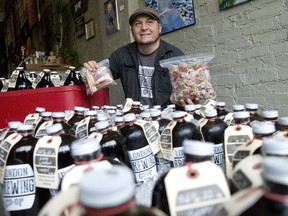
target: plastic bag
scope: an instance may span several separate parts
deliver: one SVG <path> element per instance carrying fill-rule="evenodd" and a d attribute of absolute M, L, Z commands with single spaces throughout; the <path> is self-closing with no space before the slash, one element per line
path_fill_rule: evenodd
<path fill-rule="evenodd" d="M 112 85 L 117 85 L 117 84 L 113 79 L 109 66 L 109 61 L 110 60 L 106 59 L 99 62 L 98 61 L 99 68 L 95 71 L 90 71 L 85 68 L 82 68 L 81 72 L 80 70 L 80 73 L 83 78 L 83 80 L 86 85 L 86 89 L 87 95 L 93 95 L 97 90 L 102 89 L 108 87 Z"/>
<path fill-rule="evenodd" d="M 196 55 L 190 54 L 192 55 L 185 55 L 162 60 L 160 62 L 161 67 L 168 68 L 172 85 L 172 93 L 170 97 L 171 102 L 176 104 L 181 105 L 180 100 L 182 99 L 186 100 L 189 99 L 194 100 L 195 98 L 204 99 L 211 99 L 215 100 L 217 96 L 212 86 L 211 81 L 209 69 L 206 64 L 213 59 L 215 55 L 213 54 L 200 54 Z"/>

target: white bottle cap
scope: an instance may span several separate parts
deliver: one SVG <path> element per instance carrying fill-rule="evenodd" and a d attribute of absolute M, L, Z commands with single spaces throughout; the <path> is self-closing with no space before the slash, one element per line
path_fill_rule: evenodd
<path fill-rule="evenodd" d="M 136 115 L 133 113 L 129 113 L 123 116 L 124 123 L 125 122 L 130 122 L 136 120 Z"/>
<path fill-rule="evenodd" d="M 191 140 L 185 139 L 183 142 L 183 149 L 184 153 L 192 155 L 201 156 L 210 156 L 214 155 L 214 144 L 211 142 L 204 142 L 195 140 Z"/>
<path fill-rule="evenodd" d="M 135 192 L 135 188 L 134 175 L 132 171 L 127 167 L 118 165 L 114 165 L 112 168 L 106 169 L 95 169 L 87 172 L 82 178 L 79 183 L 80 192 L 79 199 L 80 203 L 84 206 L 95 209 L 110 208 L 118 206 L 128 201 L 134 196 Z"/>
<path fill-rule="evenodd" d="M 75 106 L 74 109 L 74 111 L 81 112 L 85 112 L 85 107 L 83 107 Z"/>
<path fill-rule="evenodd" d="M 99 110 L 99 106 L 92 106 L 92 109 L 97 110 Z"/>
<path fill-rule="evenodd" d="M 140 101 L 133 101 L 132 103 L 133 107 L 135 105 L 136 106 L 140 106 L 141 105 Z"/>
<path fill-rule="evenodd" d="M 46 112 L 46 111 L 42 113 L 41 116 L 44 117 L 52 117 L 52 112 Z"/>
<path fill-rule="evenodd" d="M 236 104 L 237 105 L 233 105 L 233 111 L 239 111 L 243 110 L 244 111 L 245 109 L 244 105 Z"/>
<path fill-rule="evenodd" d="M 43 72 L 46 73 L 50 73 L 50 69 L 43 69 Z"/>
<path fill-rule="evenodd" d="M 161 114 L 161 110 L 157 109 L 152 109 L 154 110 L 150 110 L 150 114 L 152 118 L 153 117 L 160 116 Z"/>
<path fill-rule="evenodd" d="M 73 66 L 69 66 L 70 71 L 71 70 L 75 70 L 76 68 Z"/>
<path fill-rule="evenodd" d="M 278 118 L 279 114 L 278 115 L 278 110 L 266 110 L 262 112 L 263 119 L 264 118 Z"/>
<path fill-rule="evenodd" d="M 15 69 L 17 70 L 25 70 L 23 69 L 25 68 L 20 66 Z"/>
<path fill-rule="evenodd" d="M 100 121 L 96 123 L 95 124 L 94 126 L 97 131 L 104 129 L 108 127 L 110 126 L 108 125 L 110 125 L 108 121 L 104 120 L 105 121 Z"/>
<path fill-rule="evenodd" d="M 206 109 L 204 112 L 205 117 L 213 117 L 217 116 L 217 110 L 215 109 Z"/>
<path fill-rule="evenodd" d="M 282 117 L 278 119 L 278 122 L 279 124 L 284 126 L 288 126 L 288 116 L 286 117 Z"/>
<path fill-rule="evenodd" d="M 111 115 L 115 114 L 116 112 L 116 110 L 112 109 L 108 110 L 107 109 L 107 113 Z"/>
<path fill-rule="evenodd" d="M 19 126 L 18 124 L 17 131 L 22 131 L 33 130 L 33 125 L 31 124 L 20 124 Z"/>
<path fill-rule="evenodd" d="M 8 123 L 8 127 L 11 129 L 17 129 L 20 124 L 21 126 L 22 122 L 18 121 L 11 121 L 9 122 Z"/>
<path fill-rule="evenodd" d="M 123 105 L 122 104 L 118 104 L 115 106 L 119 109 L 122 109 L 123 107 Z"/>
<path fill-rule="evenodd" d="M 97 151 L 101 149 L 101 147 L 99 141 L 96 140 L 98 139 L 86 138 L 88 139 L 81 140 L 77 140 L 73 142 L 72 141 L 71 148 L 71 155 L 74 156 L 80 156 L 90 154 Z"/>
<path fill-rule="evenodd" d="M 149 105 L 143 105 L 142 108 L 144 110 L 148 110 L 149 109 Z"/>
<path fill-rule="evenodd" d="M 261 149 L 263 155 L 270 155 L 268 154 L 276 155 L 280 155 L 287 156 L 288 154 L 288 140 L 287 138 L 279 137 L 264 137 Z"/>
<path fill-rule="evenodd" d="M 202 105 L 201 104 L 197 104 L 195 105 L 197 110 L 201 108 Z"/>
<path fill-rule="evenodd" d="M 216 101 L 216 106 L 225 106 L 227 104 L 225 102 L 219 101 L 217 103 Z"/>
<path fill-rule="evenodd" d="M 149 111 L 144 111 L 142 112 L 141 112 L 140 116 L 143 118 L 149 118 L 151 116 Z"/>
<path fill-rule="evenodd" d="M 184 117 L 186 113 L 182 111 L 176 111 L 172 113 L 172 117 L 173 119 L 180 118 Z"/>
<path fill-rule="evenodd" d="M 248 109 L 258 109 L 258 104 L 254 103 L 245 103 L 245 108 Z"/>
<path fill-rule="evenodd" d="M 36 107 L 35 111 L 41 113 L 45 112 L 47 110 L 43 107 Z"/>
<path fill-rule="evenodd" d="M 171 104 L 167 105 L 167 108 L 170 108 L 175 109 L 176 107 L 176 105 L 174 104 Z"/>
<path fill-rule="evenodd" d="M 160 109 L 161 111 L 161 105 L 154 105 L 153 108 Z"/>
<path fill-rule="evenodd" d="M 286 157 L 277 157 L 271 156 L 269 157 L 264 157 L 262 161 L 262 177 L 265 179 L 275 183 L 286 185 L 288 185 L 288 168 L 287 170 L 288 158 Z"/>
<path fill-rule="evenodd" d="M 52 118 L 65 118 L 65 112 L 53 112 L 52 114 Z"/>
<path fill-rule="evenodd" d="M 59 123 L 55 123 L 57 124 L 53 124 L 47 127 L 45 130 L 48 135 L 51 135 L 58 132 L 62 131 L 63 129 L 62 125 Z"/>
<path fill-rule="evenodd" d="M 192 104 L 187 104 L 186 106 L 185 104 L 184 110 L 187 111 L 195 111 L 196 110 L 196 106 Z"/>
<path fill-rule="evenodd" d="M 86 116 L 97 116 L 97 111 L 95 110 L 90 110 L 86 112 Z"/>
<path fill-rule="evenodd" d="M 255 134 L 270 134 L 275 132 L 276 130 L 275 125 L 273 123 L 265 122 L 253 121 L 251 124 L 252 128 L 252 132 Z"/>
<path fill-rule="evenodd" d="M 114 118 L 114 122 L 115 122 L 119 123 L 124 122 L 123 116 L 117 116 Z"/>
<path fill-rule="evenodd" d="M 241 119 L 250 118 L 250 113 L 247 111 L 242 111 L 238 112 L 233 112 L 233 118 L 236 119 Z"/>
<path fill-rule="evenodd" d="M 108 120 L 108 118 L 107 114 L 103 112 L 104 113 L 98 113 L 97 116 L 98 121 L 103 121 Z"/>

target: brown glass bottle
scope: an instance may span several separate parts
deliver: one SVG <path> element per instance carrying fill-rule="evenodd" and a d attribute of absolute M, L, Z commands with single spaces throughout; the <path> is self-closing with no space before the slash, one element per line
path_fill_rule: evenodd
<path fill-rule="evenodd" d="M 33 167 L 33 153 L 35 145 L 38 140 L 33 137 L 33 127 L 34 126 L 30 125 L 23 124 L 17 127 L 17 136 L 22 136 L 19 142 L 14 145 L 9 154 L 6 165 L 4 181 L 3 186 L 3 191 L 4 201 L 6 209 L 10 212 L 11 216 L 37 216 L 40 210 L 51 197 L 49 191 L 49 190 L 36 187 L 35 183 Z"/>
<path fill-rule="evenodd" d="M 130 110 L 124 113 L 124 114 L 133 113 L 135 114 L 137 118 L 139 118 L 139 114 L 140 115 L 142 111 L 140 105 L 141 107 L 141 105 L 140 101 L 133 101 L 132 105 Z"/>
<path fill-rule="evenodd" d="M 95 123 L 97 123 L 97 111 L 95 110 L 89 110 L 91 111 L 87 111 L 85 115 L 86 117 L 90 117 L 90 120 L 88 126 L 88 134 L 91 134 L 92 133 L 94 129 Z"/>
<path fill-rule="evenodd" d="M 225 116 L 229 113 L 228 112 L 226 109 L 226 103 L 224 102 L 219 102 L 221 101 L 217 102 L 216 101 L 216 105 L 217 117 L 223 120 L 224 120 Z"/>
<path fill-rule="evenodd" d="M 185 161 L 183 162 L 188 163 L 196 163 L 206 161 L 212 161 L 214 152 L 214 145 L 213 143 L 190 140 L 187 139 L 183 141 L 183 149 Z M 157 180 L 153 189 L 152 200 L 152 207 L 155 207 L 162 210 L 163 211 L 168 215 L 170 215 L 170 213 L 167 194 L 166 191 L 165 182 L 165 178 L 167 175 L 169 171 L 165 173 Z"/>
<path fill-rule="evenodd" d="M 223 172 L 226 173 L 225 164 L 225 160 L 224 139 L 224 134 L 225 130 L 228 126 L 224 121 L 218 118 L 217 117 L 217 113 L 216 109 L 206 109 L 204 113 L 207 120 L 207 122 L 201 129 L 203 136 L 203 137 L 205 141 L 214 143 L 214 155 L 213 159 L 215 164 L 222 168 Z"/>
<path fill-rule="evenodd" d="M 14 88 L 9 87 L 8 90 L 9 91 L 25 89 L 31 89 L 32 84 L 31 83 L 26 77 L 24 67 L 18 67 L 15 69 L 19 71 L 19 73 L 17 77 L 12 77 L 9 79 L 16 79 L 16 83 Z"/>
<path fill-rule="evenodd" d="M 74 136 L 76 136 L 76 130 L 78 121 L 79 122 L 86 117 L 84 116 L 85 110 L 85 108 L 83 107 L 75 106 L 74 109 L 74 114 L 71 119 L 68 120 L 67 123 L 72 126 L 71 127 L 70 134 Z"/>
<path fill-rule="evenodd" d="M 256 120 L 257 121 L 263 121 L 263 117 L 258 113 L 258 106 L 259 108 L 258 104 L 252 103 L 246 103 L 245 106 L 245 110 L 249 112 L 250 112 L 250 121 L 252 122 Z"/>
<path fill-rule="evenodd" d="M 61 123 L 59 124 L 61 124 L 65 134 L 69 134 L 71 128 L 71 124 L 70 126 L 66 121 L 65 123 L 65 113 L 63 112 L 53 112 L 52 114 L 53 124 Z"/>
<path fill-rule="evenodd" d="M 70 66 L 68 70 L 70 71 L 68 73 L 66 70 L 65 76 L 66 74 L 67 72 L 67 75 L 66 80 L 64 75 L 63 78 L 64 80 L 65 78 L 64 84 L 63 82 L 63 86 L 67 86 L 82 85 L 81 81 L 79 79 L 79 75 L 76 74 L 76 68 L 72 66 Z"/>
<path fill-rule="evenodd" d="M 36 86 L 36 88 L 43 88 L 54 87 L 54 85 L 52 81 L 51 82 L 50 71 L 49 69 L 43 69 L 44 75 L 41 79 L 40 81 Z M 37 81 L 38 76 L 36 79 Z"/>
<path fill-rule="evenodd" d="M 8 128 L 9 128 L 3 140 L 9 136 L 10 135 L 16 132 L 17 132 L 17 130 L 18 126 L 22 124 L 20 121 L 10 121 L 12 122 L 8 122 Z"/>
<path fill-rule="evenodd" d="M 51 121 L 52 119 L 52 112 L 45 112 L 47 111 L 41 113 L 41 118 L 39 122 L 36 126 L 34 131 L 35 131 L 34 135 L 36 135 L 38 131 L 38 130 L 42 124 L 48 121 Z"/>

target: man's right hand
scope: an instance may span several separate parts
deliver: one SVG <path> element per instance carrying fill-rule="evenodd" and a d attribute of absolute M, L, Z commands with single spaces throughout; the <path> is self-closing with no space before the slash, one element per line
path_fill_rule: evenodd
<path fill-rule="evenodd" d="M 87 61 L 89 62 L 85 62 L 83 65 L 87 70 L 92 71 L 96 71 L 99 67 L 99 66 L 96 61 Z"/>

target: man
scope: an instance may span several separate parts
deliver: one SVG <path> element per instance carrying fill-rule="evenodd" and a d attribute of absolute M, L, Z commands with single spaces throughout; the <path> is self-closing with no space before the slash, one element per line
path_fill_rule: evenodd
<path fill-rule="evenodd" d="M 172 91 L 172 86 L 170 80 L 168 69 L 163 68 L 159 65 L 159 61 L 184 54 L 181 50 L 159 38 L 161 30 L 161 25 L 159 15 L 154 9 L 148 8 L 139 8 L 129 17 L 129 23 L 131 27 L 131 31 L 135 41 L 125 46 L 120 48 L 112 53 L 109 59 L 110 69 L 114 79 L 120 78 L 124 92 L 126 98 L 131 98 L 136 101 L 140 101 L 144 105 L 148 105 L 152 108 L 152 105 L 160 105 L 164 108 L 171 103 L 169 99 Z M 84 67 L 91 71 L 95 70 L 98 66 L 97 62 L 93 61 L 84 62 Z M 190 100 L 186 102 L 182 101 L 183 106 L 187 103 L 192 103 L 192 101 Z"/>

